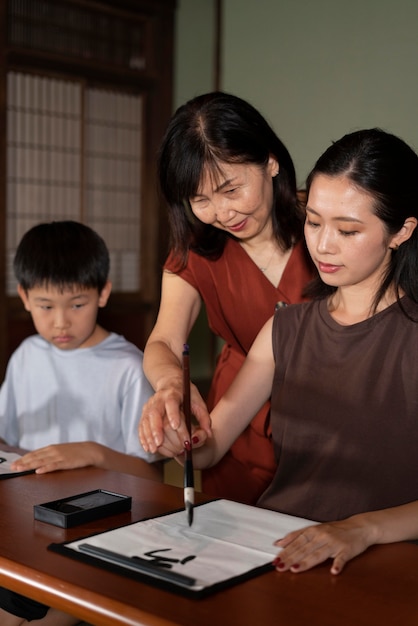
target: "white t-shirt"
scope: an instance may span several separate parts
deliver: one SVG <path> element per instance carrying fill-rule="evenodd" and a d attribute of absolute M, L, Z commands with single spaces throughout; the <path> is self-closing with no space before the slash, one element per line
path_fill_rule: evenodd
<path fill-rule="evenodd" d="M 120 452 L 142 458 L 150 462 L 157 460 L 157 456 L 146 453 L 139 442 L 138 424 L 144 402 L 152 395 L 153 391 L 143 372 L 143 353 L 135 346 L 120 335 L 113 333 L 96 346 L 68 351 L 58 349 L 38 335 L 34 335 L 24 340 L 10 358 L 5 379 L 0 390 L 0 435 L 8 444 L 28 450 L 34 450 L 49 444 L 84 441 L 95 441 Z"/>

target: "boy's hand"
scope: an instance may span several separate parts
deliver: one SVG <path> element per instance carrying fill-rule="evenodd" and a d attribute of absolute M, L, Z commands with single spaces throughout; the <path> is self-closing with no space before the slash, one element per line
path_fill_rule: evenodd
<path fill-rule="evenodd" d="M 18 471 L 35 470 L 37 474 L 42 474 L 58 470 L 79 468 L 99 464 L 98 453 L 101 447 L 92 442 L 79 442 L 75 443 L 64 443 L 51 445 L 28 453 L 11 465 L 12 469 Z"/>

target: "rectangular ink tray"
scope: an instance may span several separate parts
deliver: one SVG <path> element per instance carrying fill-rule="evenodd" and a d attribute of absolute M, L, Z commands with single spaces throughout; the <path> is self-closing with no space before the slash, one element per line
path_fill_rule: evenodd
<path fill-rule="evenodd" d="M 132 497 L 100 489 L 91 491 L 34 506 L 34 519 L 64 528 L 68 528 L 93 521 L 108 516 L 128 511 L 131 509 L 132 501 Z"/>

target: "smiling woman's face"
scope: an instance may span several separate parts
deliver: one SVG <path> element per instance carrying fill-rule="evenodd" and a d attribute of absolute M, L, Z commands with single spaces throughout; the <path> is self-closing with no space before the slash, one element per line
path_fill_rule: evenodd
<path fill-rule="evenodd" d="M 273 190 L 272 179 L 278 172 L 278 165 L 276 159 L 270 158 L 266 168 L 261 168 L 256 165 L 224 163 L 216 179 L 213 174 L 207 171 L 204 177 L 196 195 L 190 199 L 191 208 L 195 216 L 201 221 L 228 232 L 241 240 L 246 240 L 257 235 L 266 228 L 271 228 L 271 217 L 273 198 Z"/>

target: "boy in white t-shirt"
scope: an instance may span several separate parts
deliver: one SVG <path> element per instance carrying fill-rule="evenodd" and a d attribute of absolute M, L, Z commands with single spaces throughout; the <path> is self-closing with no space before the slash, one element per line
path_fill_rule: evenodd
<path fill-rule="evenodd" d="M 109 255 L 105 242 L 95 231 L 78 222 L 62 221 L 36 225 L 25 234 L 18 247 L 14 262 L 19 295 L 30 314 L 38 334 L 25 339 L 10 358 L 5 379 L 0 390 L 0 441 L 31 451 L 13 464 L 16 471 L 34 469 L 38 474 L 86 466 L 97 466 L 162 481 L 162 468 L 160 457 L 146 453 L 138 441 L 137 426 L 143 405 L 153 392 L 143 372 L 141 351 L 121 336 L 106 330 L 97 324 L 98 309 L 106 305 L 111 291 L 109 276 Z M 16 615 L 29 621 L 42 617 L 42 605 L 0 589 L 0 606 L 6 610 L 3 617 L 0 608 L 0 623 L 21 624 Z M 51 609 L 44 623 L 74 624 L 78 621 Z"/>

